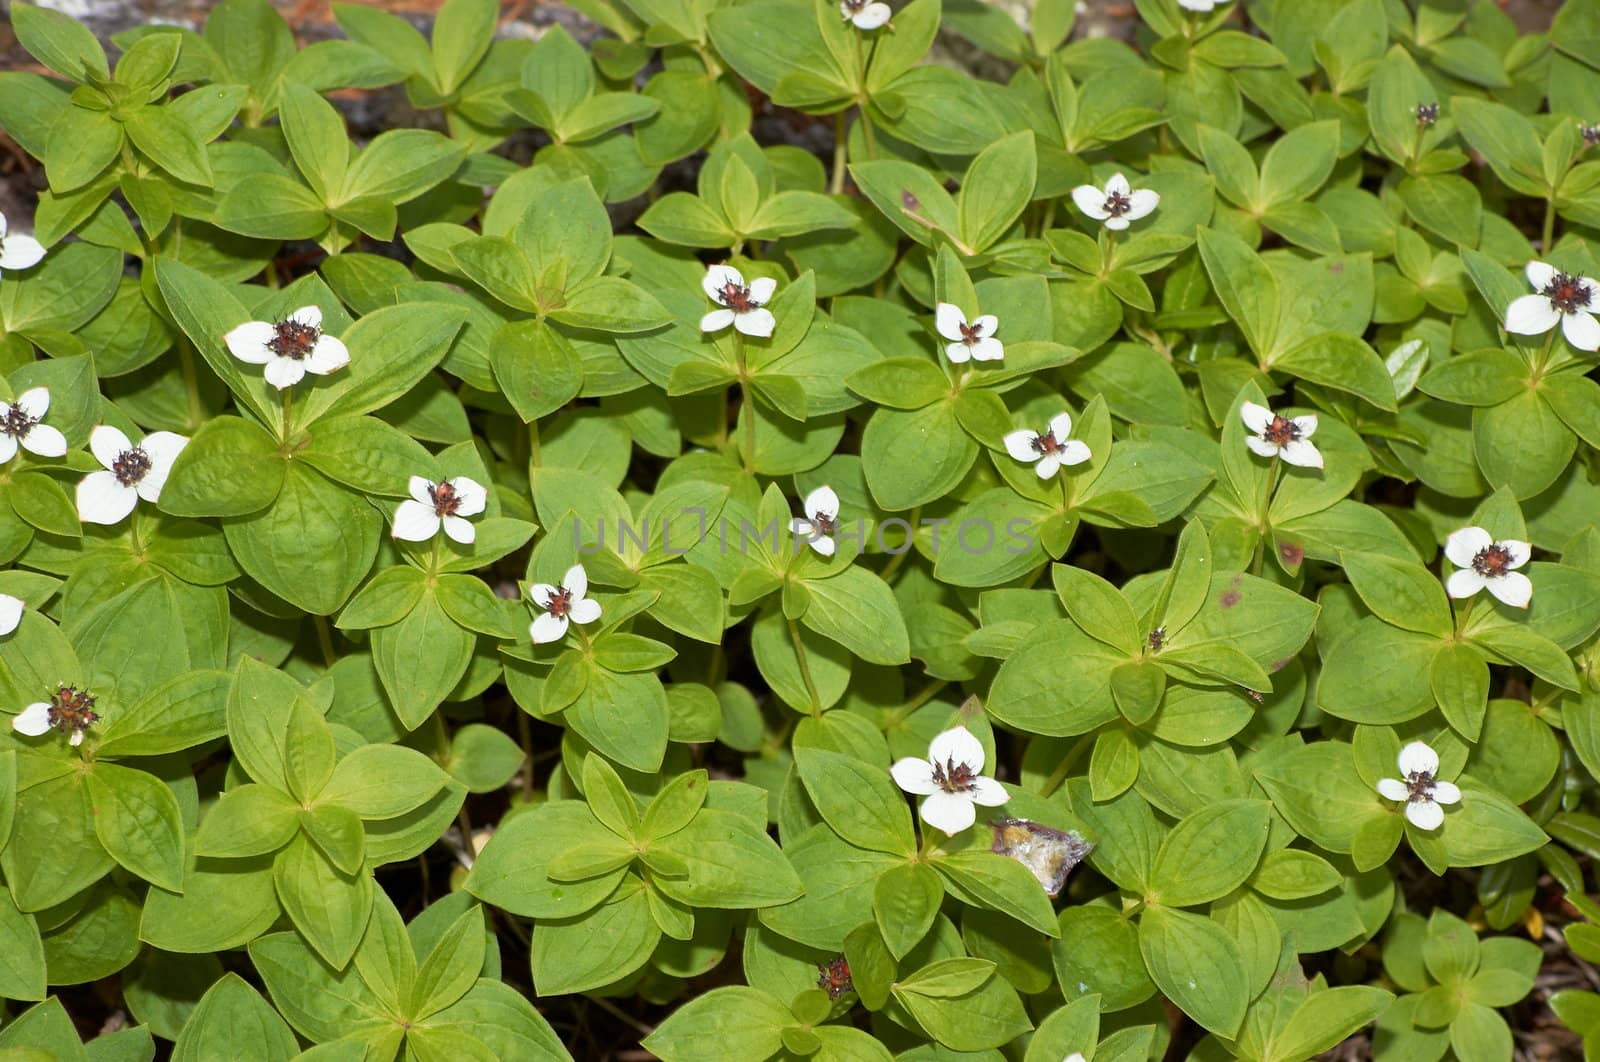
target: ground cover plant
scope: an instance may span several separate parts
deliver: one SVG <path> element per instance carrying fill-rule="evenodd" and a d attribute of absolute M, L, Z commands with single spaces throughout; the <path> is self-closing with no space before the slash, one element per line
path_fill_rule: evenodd
<path fill-rule="evenodd" d="M 0 72 L 0 126 L 45 172 L 34 218 L 0 230 L 0 1059 L 144 1059 L 716 1059 L 1303 1060 L 1344 1045 L 1345 1057 L 1492 1062 L 1558 1015 L 1573 1052 L 1600 1044 L 1600 907 L 1586 893 L 1600 838 L 1600 466 L 1600 260 L 1600 1 L 1570 0 L 1548 33 L 1521 34 L 1494 3 L 1463 0 L 1140 0 L 1135 44 L 1076 34 L 1071 0 L 1038 0 L 1024 18 L 971 0 L 575 0 L 604 35 L 498 39 L 492 0 L 448 0 L 428 34 L 377 6 L 333 5 L 344 37 L 301 47 L 266 0 L 222 0 L 197 31 L 150 24 L 103 45 L 71 16 L 15 2 L 10 27 L 44 72 Z M 416 125 L 352 139 L 337 103 L 378 88 L 405 93 Z M 933 60 L 950 38 L 981 49 L 992 77 Z"/>

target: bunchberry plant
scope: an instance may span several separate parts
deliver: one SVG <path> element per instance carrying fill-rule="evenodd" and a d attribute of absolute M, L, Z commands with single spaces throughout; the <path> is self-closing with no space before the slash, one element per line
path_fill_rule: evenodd
<path fill-rule="evenodd" d="M 60 5 L 10 4 L 10 29 L 32 62 L 0 73 L 0 126 L 19 159 L 0 221 L 0 1058 L 886 1060 L 1302 1062 L 1329 1051 L 1392 1062 L 1536 1058 L 1553 1028 L 1600 1054 L 1600 905 L 1587 894 L 1600 845 L 1600 393 L 1600 0 L 1566 0 L 1551 25 L 1520 26 L 1492 0 L 1135 0 L 1124 38 L 1088 32 L 1075 0 L 576 0 L 537 36 L 505 30 L 495 0 L 445 0 L 429 23 L 369 3 L 333 3 L 336 37 L 303 45 L 268 0 L 219 0 L 194 27 L 153 23 L 104 41 Z"/>

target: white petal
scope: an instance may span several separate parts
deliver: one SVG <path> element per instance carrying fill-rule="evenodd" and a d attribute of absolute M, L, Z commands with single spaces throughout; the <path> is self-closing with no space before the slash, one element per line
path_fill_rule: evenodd
<path fill-rule="evenodd" d="M 1095 220 L 1104 221 L 1111 216 L 1105 208 L 1106 192 L 1092 185 L 1081 185 L 1074 188 L 1071 193 L 1074 203 L 1083 214 Z"/>
<path fill-rule="evenodd" d="M 14 437 L 6 434 L 0 434 L 0 465 L 9 462 L 16 454 L 18 445 Z"/>
<path fill-rule="evenodd" d="M 8 231 L 7 222 L 4 214 L 0 211 L 0 238 L 4 238 Z"/>
<path fill-rule="evenodd" d="M 1442 807 L 1438 804 L 1430 800 L 1407 803 L 1405 810 L 1406 818 L 1414 825 L 1423 830 L 1432 831 L 1437 829 L 1443 822 L 1444 814 Z"/>
<path fill-rule="evenodd" d="M 1508 568 L 1513 570 L 1523 567 L 1531 557 L 1531 544 L 1518 540 L 1504 540 L 1498 543 L 1509 555 Z"/>
<path fill-rule="evenodd" d="M 45 256 L 45 248 L 35 238 L 25 235 L 6 236 L 3 241 L 3 252 L 0 252 L 0 269 L 9 270 L 21 270 L 29 268 L 38 263 Z"/>
<path fill-rule="evenodd" d="M 1050 418 L 1047 426 L 1049 433 L 1053 435 L 1058 443 L 1066 441 L 1071 436 L 1072 422 L 1070 413 L 1063 411 Z"/>
<path fill-rule="evenodd" d="M 1554 266 L 1538 260 L 1534 260 L 1529 262 L 1525 268 L 1525 276 L 1532 287 L 1537 291 L 1542 292 L 1553 280 L 1557 272 Z"/>
<path fill-rule="evenodd" d="M 42 702 L 38 702 L 29 705 L 11 721 L 14 730 L 28 736 L 40 736 L 49 731 L 49 704 Z"/>
<path fill-rule="evenodd" d="M 543 583 L 535 583 L 528 588 L 529 597 L 537 605 L 542 608 L 548 608 L 551 601 L 555 595 L 556 587 L 551 584 Z"/>
<path fill-rule="evenodd" d="M 759 338 L 769 338 L 775 329 L 775 319 L 772 313 L 763 307 L 736 316 L 734 322 L 736 330 L 746 335 Z"/>
<path fill-rule="evenodd" d="M 580 599 L 587 596 L 588 587 L 587 572 L 581 564 L 574 564 L 563 574 L 562 585 L 569 592 L 574 600 Z"/>
<path fill-rule="evenodd" d="M 1455 599 L 1463 599 L 1471 597 L 1484 587 L 1486 583 L 1484 577 L 1470 567 L 1454 571 L 1446 580 L 1446 588 L 1448 596 Z"/>
<path fill-rule="evenodd" d="M 1316 414 L 1308 414 L 1290 418 L 1291 422 L 1299 431 L 1302 438 L 1308 438 L 1316 432 L 1319 422 Z"/>
<path fill-rule="evenodd" d="M 941 732 L 931 741 L 928 758 L 930 763 L 943 764 L 952 762 L 958 765 L 964 764 L 975 772 L 981 771 L 984 765 L 984 751 L 981 742 L 963 725 Z"/>
<path fill-rule="evenodd" d="M 288 320 L 309 328 L 320 330 L 324 316 L 319 306 L 313 304 L 298 308 L 289 314 Z"/>
<path fill-rule="evenodd" d="M 473 524 L 460 516 L 449 515 L 440 518 L 443 529 L 449 538 L 460 544 L 469 545 L 475 541 L 475 528 Z"/>
<path fill-rule="evenodd" d="M 1160 200 L 1159 194 L 1149 189 L 1140 189 L 1132 192 L 1130 198 L 1131 205 L 1127 212 L 1123 215 L 1125 219 L 1132 221 L 1141 219 L 1151 214 L 1158 207 Z"/>
<path fill-rule="evenodd" d="M 1042 455 L 1034 469 L 1039 479 L 1047 479 L 1055 475 L 1062 463 L 1060 454 Z"/>
<path fill-rule="evenodd" d="M 601 606 L 596 600 L 589 598 L 579 600 L 575 599 L 570 606 L 569 615 L 572 621 L 579 624 L 586 624 L 591 623 L 599 619 L 601 614 Z"/>
<path fill-rule="evenodd" d="M 1433 800 L 1437 803 L 1447 805 L 1458 803 L 1461 798 L 1461 791 L 1454 783 L 1443 781 L 1434 782 Z"/>
<path fill-rule="evenodd" d="M 19 624 L 26 604 L 19 598 L 6 594 L 0 594 L 0 635 L 6 635 L 14 631 Z"/>
<path fill-rule="evenodd" d="M 952 364 L 964 364 L 971 358 L 972 352 L 971 348 L 963 342 L 953 342 L 946 345 L 945 350 L 947 358 Z"/>
<path fill-rule="evenodd" d="M 701 318 L 700 327 L 701 332 L 714 332 L 722 330 L 734 322 L 735 318 L 734 311 L 727 309 L 718 309 L 707 313 Z"/>
<path fill-rule="evenodd" d="M 463 517 L 477 515 L 483 512 L 486 506 L 487 494 L 486 488 L 471 478 L 459 475 L 448 480 L 455 492 L 459 502 L 456 514 Z"/>
<path fill-rule="evenodd" d="M 892 14 L 892 10 L 887 3 L 879 2 L 874 2 L 869 4 L 858 13 L 853 16 L 851 20 L 857 28 L 866 31 L 873 30 L 882 26 L 888 22 Z"/>
<path fill-rule="evenodd" d="M 1105 222 L 1105 227 L 1110 230 L 1117 231 L 1129 229 L 1130 223 L 1126 216 L 1117 216 L 1115 217 L 1109 217 Z"/>
<path fill-rule="evenodd" d="M 831 557 L 835 554 L 837 546 L 835 539 L 827 535 L 815 535 L 808 539 L 809 547 L 822 556 Z"/>
<path fill-rule="evenodd" d="M 903 791 L 918 795 L 926 795 L 935 792 L 936 788 L 932 774 L 932 766 L 929 761 L 914 757 L 907 757 L 896 761 L 890 769 L 893 780 Z"/>
<path fill-rule="evenodd" d="M 136 506 L 139 496 L 133 487 L 124 486 L 112 471 L 104 470 L 91 473 L 79 482 L 76 489 L 76 506 L 80 521 L 93 524 L 110 525 L 118 523 L 127 517 Z"/>
<path fill-rule="evenodd" d="M 18 396 L 14 405 L 29 416 L 35 419 L 42 419 L 46 414 L 49 408 L 50 400 L 48 389 L 42 386 L 28 389 Z"/>
<path fill-rule="evenodd" d="M 837 515 L 840 511 L 840 501 L 835 491 L 829 485 L 822 485 L 810 492 L 804 499 L 804 511 L 806 516 L 813 517 L 820 512 L 832 517 Z"/>
<path fill-rule="evenodd" d="M 1296 466 L 1322 469 L 1324 465 L 1322 456 L 1314 444 L 1305 439 L 1295 439 L 1284 445 L 1280 451 L 1281 458 L 1286 462 Z"/>
<path fill-rule="evenodd" d="M 936 329 L 943 338 L 953 341 L 962 341 L 964 337 L 961 331 L 961 326 L 967 323 L 965 315 L 956 305 L 949 303 L 938 303 L 936 309 Z"/>
<path fill-rule="evenodd" d="M 275 327 L 269 322 L 251 321 L 240 325 L 225 334 L 224 341 L 230 352 L 238 359 L 250 364 L 265 364 L 275 356 L 267 345 L 275 336 Z"/>
<path fill-rule="evenodd" d="M 1003 360 L 1004 354 L 1004 348 L 1002 342 L 996 338 L 991 337 L 980 339 L 970 347 L 973 360 L 982 362 Z"/>
<path fill-rule="evenodd" d="M 1119 194 L 1127 198 L 1131 193 L 1131 186 L 1124 174 L 1118 172 L 1108 179 L 1105 188 L 1106 197 Z"/>
<path fill-rule="evenodd" d="M 1508 332 L 1525 335 L 1538 335 L 1548 331 L 1560 321 L 1562 314 L 1553 306 L 1548 298 L 1542 295 L 1526 295 L 1513 300 L 1507 309 L 1504 327 Z"/>
<path fill-rule="evenodd" d="M 971 799 L 964 795 L 945 792 L 941 790 L 930 794 L 921 804 L 921 815 L 926 823 L 950 835 L 955 835 L 971 827 L 975 820 L 975 808 Z"/>
<path fill-rule="evenodd" d="M 1450 562 L 1460 568 L 1468 568 L 1479 553 L 1494 543 L 1490 534 L 1483 528 L 1473 526 L 1459 529 L 1448 536 L 1443 551 Z"/>
<path fill-rule="evenodd" d="M 1281 452 L 1281 447 L 1259 436 L 1252 435 L 1245 438 L 1245 443 L 1251 451 L 1261 456 L 1269 458 L 1277 456 Z"/>
<path fill-rule="evenodd" d="M 133 444 L 122 431 L 112 425 L 97 425 L 92 430 L 89 442 L 90 451 L 105 468 L 110 469 L 123 452 L 133 449 Z"/>
<path fill-rule="evenodd" d="M 150 459 L 150 469 L 136 486 L 139 497 L 151 502 L 157 502 L 175 461 L 189 441 L 187 437 L 168 431 L 157 431 L 148 435 L 141 441 L 140 446 Z"/>
<path fill-rule="evenodd" d="M 702 278 L 702 288 L 710 299 L 722 306 L 722 290 L 730 283 L 737 287 L 744 287 L 744 280 L 739 270 L 725 264 L 716 264 L 708 267 L 706 275 Z"/>
<path fill-rule="evenodd" d="M 1532 585 L 1527 576 L 1519 572 L 1511 571 L 1502 576 L 1485 580 L 1485 585 L 1491 594 L 1504 603 L 1517 608 L 1527 608 L 1531 600 Z"/>
<path fill-rule="evenodd" d="M 971 798 L 976 804 L 984 806 L 998 806 L 1004 804 L 1010 799 L 1010 795 L 998 781 L 985 776 L 980 776 L 974 780 Z"/>
<path fill-rule="evenodd" d="M 998 328 L 998 316 L 991 314 L 980 315 L 971 325 L 978 338 L 986 338 L 995 334 Z"/>
<path fill-rule="evenodd" d="M 1563 316 L 1563 332 L 1567 340 L 1574 348 L 1588 352 L 1600 350 L 1600 324 L 1590 312 L 1579 310 Z"/>
<path fill-rule="evenodd" d="M 304 359 L 303 364 L 306 372 L 317 375 L 329 375 L 348 365 L 351 357 L 346 346 L 338 337 L 323 335 L 316 342 L 310 354 Z"/>
<path fill-rule="evenodd" d="M 777 283 L 776 279 L 771 277 L 758 277 L 751 281 L 749 287 L 749 294 L 753 301 L 760 305 L 764 305 L 771 301 L 776 289 Z"/>
<path fill-rule="evenodd" d="M 530 626 L 530 636 L 532 641 L 537 644 L 545 644 L 558 641 L 564 637 L 568 628 L 568 620 L 565 616 L 559 617 L 549 613 L 544 613 L 537 617 Z"/>
<path fill-rule="evenodd" d="M 1058 459 L 1061 464 L 1068 466 L 1074 466 L 1088 461 L 1092 455 L 1088 445 L 1080 440 L 1068 440 L 1062 447 L 1062 452 L 1058 455 Z"/>
<path fill-rule="evenodd" d="M 417 475 L 411 475 L 408 480 L 408 493 L 412 499 L 431 508 L 433 504 L 431 489 L 433 485 L 432 481 L 425 477 Z"/>
<path fill-rule="evenodd" d="M 1384 778 L 1379 780 L 1376 787 L 1381 796 L 1387 799 L 1395 801 L 1404 801 L 1409 799 L 1409 790 L 1405 783 L 1397 779 L 1389 778 Z"/>
<path fill-rule="evenodd" d="M 1273 421 L 1275 415 L 1268 407 L 1249 401 L 1242 404 L 1240 411 L 1241 419 L 1248 429 L 1258 435 L 1263 434 Z"/>
<path fill-rule="evenodd" d="M 1397 766 L 1402 775 L 1425 774 L 1432 775 L 1436 773 L 1439 767 L 1439 759 L 1437 753 L 1423 741 L 1412 741 L 1401 749 L 1397 758 Z"/>
<path fill-rule="evenodd" d="M 304 363 L 291 358 L 281 357 L 274 357 L 267 363 L 264 373 L 265 380 L 279 390 L 288 388 L 299 382 L 305 375 Z"/>
<path fill-rule="evenodd" d="M 57 429 L 47 424 L 35 424 L 21 440 L 22 447 L 35 455 L 46 457 L 61 457 L 67 453 L 67 445 L 64 435 Z"/>
<path fill-rule="evenodd" d="M 1024 429 L 1019 429 L 1003 436 L 1002 443 L 1009 454 L 1015 459 L 1031 462 L 1038 461 L 1041 455 L 1034 445 L 1039 438 L 1037 433 Z"/>
<path fill-rule="evenodd" d="M 80 746 L 84 739 L 84 732 L 81 730 L 74 730 L 69 737 L 69 745 L 73 747 Z"/>
<path fill-rule="evenodd" d="M 441 522 L 439 517 L 432 506 L 412 500 L 400 502 L 396 509 L 391 534 L 395 538 L 407 541 L 425 541 L 432 538 L 440 530 Z"/>

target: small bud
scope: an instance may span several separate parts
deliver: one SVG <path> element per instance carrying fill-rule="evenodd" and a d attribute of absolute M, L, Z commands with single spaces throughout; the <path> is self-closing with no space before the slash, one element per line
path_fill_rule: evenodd
<path fill-rule="evenodd" d="M 1419 104 L 1412 109 L 1418 125 L 1424 129 L 1435 125 L 1439 116 L 1439 105 L 1436 101 L 1431 103 Z"/>
<path fill-rule="evenodd" d="M 1579 123 L 1579 129 L 1580 135 L 1587 147 L 1593 147 L 1600 143 L 1600 123 L 1594 124 Z"/>

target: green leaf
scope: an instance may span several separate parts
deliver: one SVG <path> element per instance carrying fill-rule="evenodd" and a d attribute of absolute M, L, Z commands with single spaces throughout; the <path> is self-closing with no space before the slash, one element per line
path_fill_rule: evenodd
<path fill-rule="evenodd" d="M 1139 946 L 1152 979 L 1171 1000 L 1202 1026 L 1222 1036 L 1232 1037 L 1243 1021 L 1248 1000 L 1245 987 L 1246 979 L 1241 956 L 1232 938 L 1216 922 L 1198 915 L 1161 906 L 1145 910 L 1139 921 Z"/>
<path fill-rule="evenodd" d="M 1218 899 L 1233 890 L 1254 872 L 1266 842 L 1270 821 L 1271 806 L 1263 800 L 1223 801 L 1193 812 L 1180 821 L 1161 845 L 1152 869 L 1149 892 L 1167 906 L 1194 906 Z"/>
<path fill-rule="evenodd" d="M 806 791 L 825 820 L 847 841 L 859 847 L 891 853 L 911 855 L 916 847 L 910 815 L 904 797 L 892 781 L 886 768 L 837 753 L 815 748 L 796 748 L 795 762 Z"/>
<path fill-rule="evenodd" d="M 787 1007 L 762 991 L 748 986 L 725 986 L 699 995 L 677 1010 L 642 1041 L 643 1046 L 666 1062 L 688 1062 L 724 1054 L 750 1058 L 765 1058 L 776 1053 L 781 1047 L 780 1032 L 795 1022 Z"/>
<path fill-rule="evenodd" d="M 94 814 L 95 833 L 108 853 L 127 870 L 169 891 L 181 890 L 185 858 L 184 832 L 177 796 L 161 781 L 149 773 L 112 764 L 100 764 L 88 776 L 88 791 Z"/>

